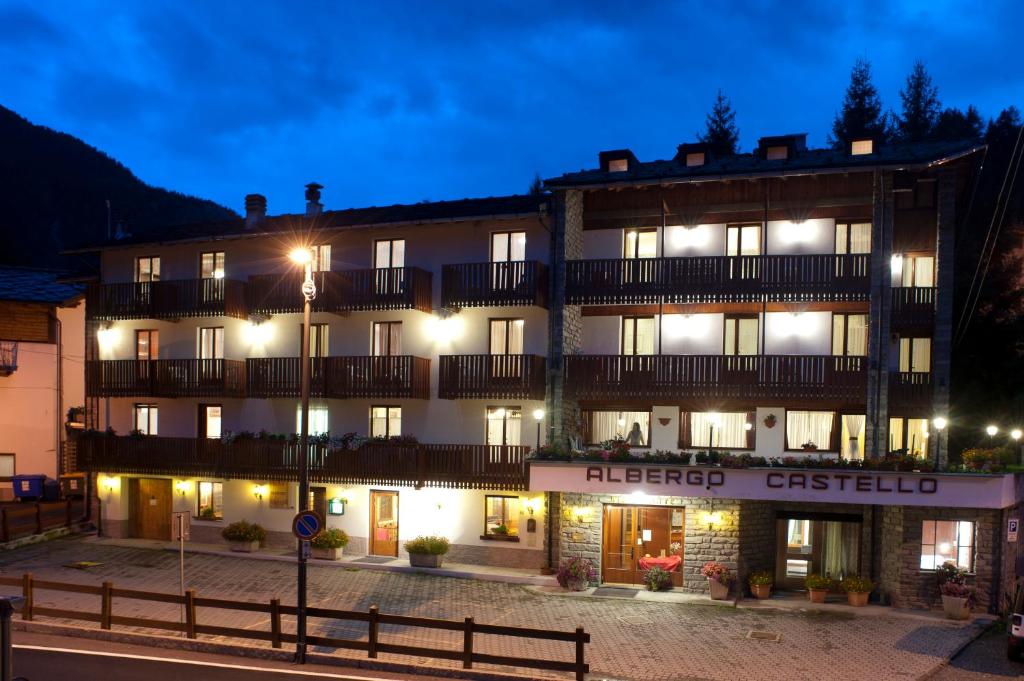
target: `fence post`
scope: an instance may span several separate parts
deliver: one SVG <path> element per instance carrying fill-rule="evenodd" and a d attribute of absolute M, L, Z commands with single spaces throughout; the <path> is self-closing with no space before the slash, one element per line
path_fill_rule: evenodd
<path fill-rule="evenodd" d="M 281 623 L 280 602 L 280 598 L 274 598 L 270 600 L 270 608 L 272 644 L 272 648 L 281 648 L 282 644 L 281 637 Z"/>
<path fill-rule="evenodd" d="M 41 502 L 35 502 L 35 506 L 36 534 L 42 534 L 43 531 L 42 526 L 42 515 Z"/>
<path fill-rule="evenodd" d="M 576 658 L 575 662 L 576 668 L 576 677 L 577 681 L 584 681 L 586 672 L 585 655 L 585 650 L 584 646 L 586 639 L 586 635 L 583 627 L 577 627 L 575 644 L 576 650 Z"/>
<path fill-rule="evenodd" d="M 473 647 L 474 625 L 474 617 L 466 617 L 464 621 L 464 638 L 463 661 L 463 668 L 468 669 L 472 669 Z"/>
<path fill-rule="evenodd" d="M 23 593 L 24 603 L 22 609 L 22 619 L 30 622 L 33 618 L 33 579 L 31 573 L 25 573 L 23 576 Z"/>
<path fill-rule="evenodd" d="M 377 658 L 378 631 L 379 621 L 379 609 L 377 605 L 372 605 L 369 609 L 368 634 L 368 657 L 373 659 Z"/>
<path fill-rule="evenodd" d="M 185 594 L 186 618 L 186 633 L 188 639 L 196 639 L 196 611 L 195 598 L 196 594 L 194 589 L 188 589 Z"/>
<path fill-rule="evenodd" d="M 109 580 L 102 583 L 101 604 L 101 628 L 107 630 L 111 629 L 112 608 L 112 594 L 113 584 Z"/>

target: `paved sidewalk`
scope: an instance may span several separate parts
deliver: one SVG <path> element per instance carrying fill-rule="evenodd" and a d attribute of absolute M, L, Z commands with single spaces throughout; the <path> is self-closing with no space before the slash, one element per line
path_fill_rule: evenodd
<path fill-rule="evenodd" d="M 761 679 L 809 680 L 912 680 L 930 672 L 979 631 L 979 622 L 967 624 L 888 613 L 855 614 L 828 607 L 819 611 L 718 607 L 703 605 L 600 598 L 570 598 L 546 594 L 515 584 L 315 565 L 310 568 L 309 604 L 330 608 L 364 610 L 376 603 L 382 612 L 451 619 L 473 616 L 478 622 L 567 630 L 582 626 L 593 636 L 586 655 L 596 678 L 654 681 Z M 62 539 L 0 555 L 0 572 L 10 575 L 32 572 L 37 578 L 95 584 L 108 580 L 120 586 L 177 593 L 177 556 L 171 552 L 115 546 L 76 539 Z M 290 564 L 230 556 L 191 554 L 186 557 L 187 584 L 201 595 L 262 602 L 279 595 L 285 603 L 293 602 L 294 570 Z M 530 642 L 504 637 L 482 637 L 479 649 L 489 653 L 571 659 L 571 643 Z M 461 634 L 384 626 L 381 635 L 393 642 L 458 648 Z M 201 622 L 266 629 L 266 619 L 257 613 L 230 613 L 200 609 Z M 118 600 L 114 610 L 119 614 L 177 619 L 178 607 Z M 97 597 L 41 591 L 37 604 L 98 611 Z M 317 633 L 338 637 L 365 639 L 364 624 L 311 620 Z M 445 662 L 382 654 L 382 659 L 444 667 Z M 61 567 L 85 559 L 103 564 L 84 570 Z M 778 641 L 751 639 L 751 632 L 780 635 Z M 324 650 L 340 656 L 360 657 L 359 653 Z"/>

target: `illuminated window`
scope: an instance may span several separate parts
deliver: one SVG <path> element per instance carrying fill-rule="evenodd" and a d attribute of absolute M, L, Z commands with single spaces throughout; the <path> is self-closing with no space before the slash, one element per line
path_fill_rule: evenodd
<path fill-rule="evenodd" d="M 893 417 L 889 418 L 889 451 L 904 449 L 910 454 L 916 457 L 922 457 L 926 455 L 929 435 L 929 421 L 925 418 L 914 418 Z"/>
<path fill-rule="evenodd" d="M 393 356 L 401 355 L 402 322 L 394 321 L 390 322 L 373 322 L 372 327 L 372 341 L 371 354 L 376 357 Z"/>
<path fill-rule="evenodd" d="M 733 448 L 735 449 L 752 448 L 752 442 L 747 438 L 754 430 L 747 431 L 746 424 L 752 423 L 751 415 L 746 412 L 728 412 L 724 413 L 702 412 L 691 412 L 689 416 L 690 433 L 688 446 L 693 447 Z"/>
<path fill-rule="evenodd" d="M 331 245 L 326 244 L 322 245 L 316 245 L 311 247 L 312 255 L 312 260 L 311 264 L 313 272 L 325 272 L 331 270 Z"/>
<path fill-rule="evenodd" d="M 391 239 L 389 240 L 379 240 L 375 242 L 374 267 L 378 269 L 387 268 L 400 268 L 405 266 L 405 239 Z"/>
<path fill-rule="evenodd" d="M 854 140 L 851 145 L 851 155 L 868 155 L 873 153 L 873 140 L 869 139 L 864 139 L 860 140 Z"/>
<path fill-rule="evenodd" d="M 136 257 L 135 276 L 135 281 L 141 283 L 160 281 L 160 258 L 157 256 Z"/>
<path fill-rule="evenodd" d="M 320 405 L 310 405 L 309 410 L 310 423 L 308 434 L 312 436 L 315 435 L 323 435 L 329 433 L 329 420 L 328 407 Z M 301 433 L 302 423 L 302 408 L 300 403 L 296 411 L 296 433 Z"/>
<path fill-rule="evenodd" d="M 967 521 L 954 521 L 924 520 L 922 524 L 922 539 L 920 569 L 925 570 L 935 570 L 949 560 L 968 572 L 974 572 L 974 523 Z"/>
<path fill-rule="evenodd" d="M 200 438 L 217 439 L 221 438 L 222 424 L 222 409 L 221 405 L 209 405 L 204 404 L 199 405 L 200 415 L 199 413 Z"/>
<path fill-rule="evenodd" d="M 630 446 L 643 447 L 650 446 L 650 427 L 651 415 L 650 411 L 626 411 L 596 410 L 584 414 L 586 444 L 596 444 L 615 439 L 625 440 Z"/>
<path fill-rule="evenodd" d="M 619 172 L 624 172 L 628 170 L 628 159 L 613 159 L 608 161 L 608 172 L 614 173 Z"/>
<path fill-rule="evenodd" d="M 401 428 L 402 412 L 401 407 L 391 406 L 375 406 L 370 408 L 370 437 L 381 438 L 396 437 L 401 435 Z"/>
<path fill-rule="evenodd" d="M 0 481 L 10 482 L 15 473 L 15 454 L 11 453 L 2 453 L 0 456 Z"/>
<path fill-rule="evenodd" d="M 931 338 L 899 338 L 899 372 L 925 373 L 930 372 L 931 349 Z"/>
<path fill-rule="evenodd" d="M 150 435 L 158 435 L 158 406 L 151 404 L 135 404 L 133 412 L 133 429 L 141 434 Z"/>
<path fill-rule="evenodd" d="M 791 450 L 798 450 L 803 449 L 805 445 L 813 445 L 814 450 L 829 450 L 832 445 L 832 435 L 835 422 L 835 413 L 826 411 L 786 411 L 786 449 Z"/>
<path fill-rule="evenodd" d="M 686 153 L 686 167 L 701 166 L 705 164 L 705 152 Z"/>
<path fill-rule="evenodd" d="M 640 317 L 624 316 L 622 320 L 621 341 L 621 355 L 653 355 L 655 344 L 655 324 L 654 317 Z"/>
<path fill-rule="evenodd" d="M 219 482 L 201 481 L 197 483 L 197 514 L 200 519 L 209 520 L 220 520 L 223 516 L 223 483 Z"/>
<path fill-rule="evenodd" d="M 290 501 L 290 485 L 287 483 L 276 482 L 268 484 L 268 508 L 273 509 L 287 509 L 291 508 Z"/>
<path fill-rule="evenodd" d="M 224 358 L 224 327 L 202 327 L 198 329 L 198 346 L 197 350 L 198 358 L 202 360 L 218 360 Z M 203 367 L 204 371 L 213 370 L 213 365 Z"/>
<path fill-rule="evenodd" d="M 833 355 L 842 356 L 867 356 L 867 346 L 868 316 L 864 314 L 834 314 L 833 318 L 832 351 Z"/>
<path fill-rule="evenodd" d="M 518 505 L 519 501 L 518 497 L 493 496 L 489 495 L 485 499 L 485 534 L 503 536 L 518 536 Z"/>
<path fill-rule="evenodd" d="M 760 255 L 760 245 L 761 225 L 729 225 L 726 230 L 726 256 L 733 256 Z M 744 272 L 740 271 L 736 274 L 742 278 Z"/>
<path fill-rule="evenodd" d="M 842 222 L 837 221 L 835 227 L 835 253 L 840 254 L 866 254 L 870 252 L 871 229 L 871 223 L 860 222 L 856 223 Z"/>
<path fill-rule="evenodd" d="M 784 146 L 768 146 L 765 152 L 767 160 L 785 160 L 788 156 L 788 147 Z"/>
<path fill-rule="evenodd" d="M 520 445 L 521 417 L 521 409 L 517 407 L 488 407 L 486 415 L 486 445 Z"/>
<path fill-rule="evenodd" d="M 159 335 L 157 330 L 144 329 L 140 329 L 135 331 L 136 337 L 136 359 L 141 361 L 157 359 L 159 350 Z"/>
<path fill-rule="evenodd" d="M 225 252 L 207 252 L 200 255 L 200 277 L 203 279 L 220 279 L 224 277 L 225 271 Z"/>

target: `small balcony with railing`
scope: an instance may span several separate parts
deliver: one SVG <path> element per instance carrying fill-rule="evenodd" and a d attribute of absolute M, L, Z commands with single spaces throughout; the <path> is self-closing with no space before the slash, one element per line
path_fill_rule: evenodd
<path fill-rule="evenodd" d="M 390 356 L 337 356 L 311 359 L 310 387 L 312 396 L 343 399 L 351 398 L 428 399 L 430 395 L 430 359 L 407 355 Z M 246 360 L 248 397 L 259 398 L 299 397 L 301 384 L 301 360 L 297 357 L 278 357 L 274 358 L 250 358 Z"/>
<path fill-rule="evenodd" d="M 352 311 L 365 311 L 413 309 L 431 312 L 432 273 L 417 267 L 397 267 L 320 272 L 312 274 L 318 292 L 311 305 L 314 311 L 345 313 Z M 282 274 L 253 275 L 248 281 L 248 304 L 252 312 L 264 314 L 293 313 L 303 311 L 303 297 L 300 291 L 302 274 L 291 272 Z"/>
<path fill-rule="evenodd" d="M 892 287 L 891 292 L 892 309 L 891 314 L 891 324 L 893 332 L 908 333 L 921 333 L 930 334 L 934 328 L 936 293 L 937 289 L 933 287 Z"/>
<path fill-rule="evenodd" d="M 545 264 L 535 261 L 507 261 L 445 265 L 442 270 L 442 307 L 453 309 L 468 307 L 499 306 L 537 306 L 546 308 L 548 304 L 548 269 Z"/>
<path fill-rule="evenodd" d="M 443 399 L 518 399 L 541 400 L 545 398 L 546 378 L 546 362 L 543 356 L 520 354 L 479 354 L 475 355 L 449 355 L 440 357 L 439 382 L 439 397 Z"/>
<path fill-rule="evenodd" d="M 90 360 L 86 362 L 86 396 L 93 397 L 244 397 L 246 393 L 245 362 L 240 360 L 220 359 L 165 359 L 161 360 Z"/>
<path fill-rule="evenodd" d="M 585 305 L 648 304 L 662 302 L 671 304 L 768 301 L 847 301 L 860 302 L 869 300 L 869 254 L 803 254 L 795 255 L 707 256 L 652 258 L 576 260 L 566 262 L 566 297 L 569 304 Z"/>
<path fill-rule="evenodd" d="M 204 278 L 200 279 L 170 280 L 146 282 L 95 284 L 88 287 L 86 295 L 86 313 L 90 319 L 109 320 L 138 319 L 179 319 L 191 317 L 205 317 L 226 316 L 245 319 L 247 315 L 245 284 L 240 281 L 223 278 Z"/>
<path fill-rule="evenodd" d="M 901 416 L 930 417 L 933 411 L 933 387 L 931 373 L 925 372 L 897 372 L 889 374 L 888 396 L 889 410 L 891 414 L 897 414 Z"/>
<path fill-rule="evenodd" d="M 867 358 L 858 356 L 802 355 L 570 355 L 565 358 L 565 391 L 574 399 L 589 401 L 637 401 L 666 400 L 671 403 L 688 400 L 718 400 L 750 403 L 775 399 L 803 402 L 862 403 L 866 400 Z"/>

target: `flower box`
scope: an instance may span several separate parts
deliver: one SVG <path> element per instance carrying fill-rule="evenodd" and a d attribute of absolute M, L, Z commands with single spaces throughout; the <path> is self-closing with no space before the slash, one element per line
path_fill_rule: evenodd
<path fill-rule="evenodd" d="M 965 620 L 970 618 L 970 598 L 951 596 L 943 594 L 942 596 L 943 610 L 948 618 L 956 620 Z"/>
<path fill-rule="evenodd" d="M 440 568 L 443 564 L 444 554 L 439 554 L 409 553 L 410 565 L 414 567 L 429 568 Z"/>
<path fill-rule="evenodd" d="M 767 599 L 771 597 L 771 585 L 763 584 L 755 584 L 750 587 L 752 593 L 756 599 Z"/>
<path fill-rule="evenodd" d="M 850 591 L 847 592 L 848 604 L 855 607 L 864 607 L 867 605 L 870 592 L 856 592 Z"/>
<path fill-rule="evenodd" d="M 820 604 L 825 603 L 828 590 L 826 589 L 808 589 L 808 595 L 810 602 Z"/>
<path fill-rule="evenodd" d="M 728 600 L 729 588 L 730 588 L 728 583 L 724 584 L 715 579 L 708 579 L 711 600 Z"/>
<path fill-rule="evenodd" d="M 229 547 L 231 551 L 238 552 L 244 552 L 249 553 L 258 551 L 261 543 L 257 540 L 252 541 L 229 541 Z"/>
<path fill-rule="evenodd" d="M 320 548 L 313 546 L 311 550 L 312 557 L 323 560 L 338 561 L 342 556 L 343 552 L 343 548 L 339 547 L 335 548 Z"/>

